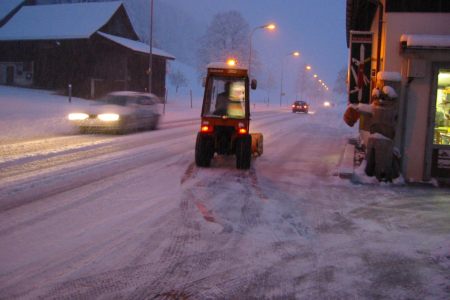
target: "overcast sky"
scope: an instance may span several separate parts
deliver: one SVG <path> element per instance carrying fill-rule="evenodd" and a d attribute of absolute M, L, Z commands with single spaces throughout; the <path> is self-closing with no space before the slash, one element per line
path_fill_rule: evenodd
<path fill-rule="evenodd" d="M 215 13 L 234 9 L 239 11 L 249 23 L 251 28 L 273 21 L 277 24 L 278 28 L 277 32 L 265 32 L 259 29 L 253 36 L 253 44 L 260 54 L 260 59 L 274 66 L 274 72 L 281 73 L 279 66 L 284 57 L 293 50 L 299 50 L 302 54 L 300 59 L 286 57 L 285 62 L 284 73 L 287 79 L 292 81 L 298 62 L 304 62 L 312 65 L 314 72 L 324 79 L 328 86 L 332 87 L 336 78 L 338 71 L 347 64 L 348 50 L 346 46 L 345 25 L 345 0 L 188 0 L 163 0 L 168 3 L 173 4 L 208 24 Z"/>

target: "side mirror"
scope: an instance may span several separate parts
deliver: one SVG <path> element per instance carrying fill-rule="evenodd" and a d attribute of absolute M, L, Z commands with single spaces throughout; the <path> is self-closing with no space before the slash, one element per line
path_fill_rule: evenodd
<path fill-rule="evenodd" d="M 252 79 L 251 82 L 251 89 L 255 90 L 257 87 L 257 80 L 256 79 Z"/>
<path fill-rule="evenodd" d="M 205 87 L 206 85 L 206 77 L 203 77 L 202 82 L 202 87 Z"/>

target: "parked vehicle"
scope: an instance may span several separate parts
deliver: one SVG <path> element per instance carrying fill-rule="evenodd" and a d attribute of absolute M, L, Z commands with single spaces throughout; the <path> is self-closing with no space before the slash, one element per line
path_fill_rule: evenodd
<path fill-rule="evenodd" d="M 309 107 L 309 105 L 304 101 L 295 101 L 292 105 L 292 112 L 294 113 L 299 112 L 308 113 Z"/>
<path fill-rule="evenodd" d="M 123 133 L 140 129 L 157 129 L 160 116 L 158 104 L 161 102 L 157 96 L 152 94 L 128 91 L 111 92 L 103 98 L 95 101 L 87 108 L 69 114 L 68 118 L 74 125 L 79 127 L 81 133 L 104 131 L 116 133 Z"/>

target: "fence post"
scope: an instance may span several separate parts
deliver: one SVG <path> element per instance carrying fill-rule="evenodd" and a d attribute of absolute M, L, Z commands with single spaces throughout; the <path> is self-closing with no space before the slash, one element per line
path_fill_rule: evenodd
<path fill-rule="evenodd" d="M 194 107 L 193 106 L 192 95 L 192 89 L 190 89 L 190 108 Z"/>
<path fill-rule="evenodd" d="M 163 114 L 165 114 L 165 111 L 167 99 L 168 90 L 166 87 L 165 97 L 163 107 Z"/>
<path fill-rule="evenodd" d="M 90 82 L 91 86 L 91 96 L 90 94 L 91 99 L 94 99 L 95 97 L 95 81 L 92 77 Z"/>
<path fill-rule="evenodd" d="M 68 97 L 68 102 L 71 103 L 72 93 L 72 84 L 68 84 L 68 93 L 69 99 Z"/>

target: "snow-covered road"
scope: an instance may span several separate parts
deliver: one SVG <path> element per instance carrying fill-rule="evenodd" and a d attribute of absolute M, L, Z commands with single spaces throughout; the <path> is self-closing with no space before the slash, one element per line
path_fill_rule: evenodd
<path fill-rule="evenodd" d="M 129 299 L 374 299 L 446 299 L 450 294 L 450 193 L 449 189 L 379 185 L 356 185 L 333 176 L 347 138 L 354 132 L 342 125 L 339 111 L 318 111 L 314 114 L 291 114 L 288 109 L 273 109 L 253 113 L 251 130 L 264 133 L 264 155 L 253 160 L 249 171 L 236 170 L 233 158 L 223 157 L 215 158 L 210 169 L 197 168 L 194 163 L 195 135 L 199 125 L 192 115 L 163 121 L 159 130 L 122 136 L 61 134 L 46 138 L 11 140 L 0 145 L 0 299 L 26 298 Z"/>

